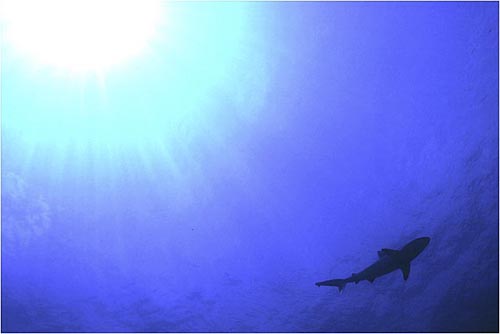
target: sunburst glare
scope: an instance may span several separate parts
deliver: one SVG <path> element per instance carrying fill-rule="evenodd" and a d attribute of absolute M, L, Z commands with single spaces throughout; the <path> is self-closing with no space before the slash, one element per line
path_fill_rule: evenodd
<path fill-rule="evenodd" d="M 59 160 L 58 166 L 73 164 L 83 169 L 89 161 L 94 165 L 112 163 L 122 156 L 132 156 L 158 161 L 160 154 L 173 173 L 191 160 L 193 139 L 203 143 L 212 142 L 212 146 L 225 144 L 225 138 L 237 120 L 251 117 L 265 88 L 263 56 L 256 51 L 255 42 L 258 31 L 249 29 L 249 15 L 254 15 L 247 4 L 200 3 L 196 4 L 152 1 L 139 2 L 133 1 L 62 1 L 52 0 L 36 2 L 21 0 L 4 2 L 6 42 L 3 62 L 5 71 L 17 74 L 15 82 L 9 82 L 9 90 L 4 91 L 3 129 L 7 139 L 15 137 L 18 146 L 24 145 L 24 151 L 46 156 L 51 163 Z"/>
<path fill-rule="evenodd" d="M 5 21 L 5 36 L 6 42 L 11 43 L 20 54 L 41 65 L 78 74 L 91 71 L 98 72 L 105 71 L 114 66 L 122 64 L 139 55 L 148 45 L 155 36 L 156 30 L 163 19 L 161 7 L 159 1 L 115 0 L 100 1 L 96 0 L 47 0 L 41 1 L 25 0 L 5 1 L 3 8 Z"/>

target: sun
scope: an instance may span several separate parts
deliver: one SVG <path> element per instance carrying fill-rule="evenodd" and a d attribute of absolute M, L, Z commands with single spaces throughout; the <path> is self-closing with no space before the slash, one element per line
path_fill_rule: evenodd
<path fill-rule="evenodd" d="M 98 72 L 106 71 L 115 66 L 121 65 L 133 59 L 146 50 L 157 33 L 158 26 L 162 22 L 164 14 L 160 1 L 152 0 L 142 1 L 134 0 L 5 0 L 2 2 L 4 41 L 14 48 L 16 52 L 40 65 L 77 73 L 93 71 Z"/>

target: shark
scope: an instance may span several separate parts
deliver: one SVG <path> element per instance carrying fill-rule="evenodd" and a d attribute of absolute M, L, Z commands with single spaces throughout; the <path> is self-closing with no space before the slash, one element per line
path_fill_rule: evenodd
<path fill-rule="evenodd" d="M 399 250 L 383 248 L 378 252 L 378 260 L 374 263 L 358 273 L 353 273 L 350 277 L 342 279 L 333 279 L 315 283 L 315 285 L 319 287 L 324 286 L 336 286 L 341 294 L 347 283 L 353 282 L 357 284 L 361 281 L 366 280 L 373 284 L 376 278 L 383 276 L 397 270 L 401 270 L 405 281 L 409 278 L 411 261 L 415 259 L 428 245 L 430 241 L 430 237 L 420 237 L 408 243 Z"/>

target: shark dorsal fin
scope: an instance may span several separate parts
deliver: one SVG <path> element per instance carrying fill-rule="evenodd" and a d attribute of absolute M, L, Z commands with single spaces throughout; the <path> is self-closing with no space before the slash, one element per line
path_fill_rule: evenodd
<path fill-rule="evenodd" d="M 405 281 L 408 279 L 410 272 L 410 264 L 409 262 L 404 264 L 400 267 L 403 274 L 403 277 Z"/>
<path fill-rule="evenodd" d="M 378 253 L 379 258 L 381 258 L 385 256 L 395 256 L 399 255 L 400 251 L 386 248 L 382 248 Z"/>

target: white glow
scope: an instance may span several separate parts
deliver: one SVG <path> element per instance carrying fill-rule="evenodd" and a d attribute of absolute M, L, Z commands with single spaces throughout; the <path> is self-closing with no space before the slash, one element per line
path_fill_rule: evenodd
<path fill-rule="evenodd" d="M 16 51 L 30 58 L 30 60 L 42 65 L 75 72 L 102 71 L 131 60 L 145 50 L 155 35 L 158 25 L 162 19 L 163 12 L 160 2 L 155 0 L 140 1 L 136 0 L 5 0 L 2 7 L 4 23 L 5 41 L 14 47 Z"/>

